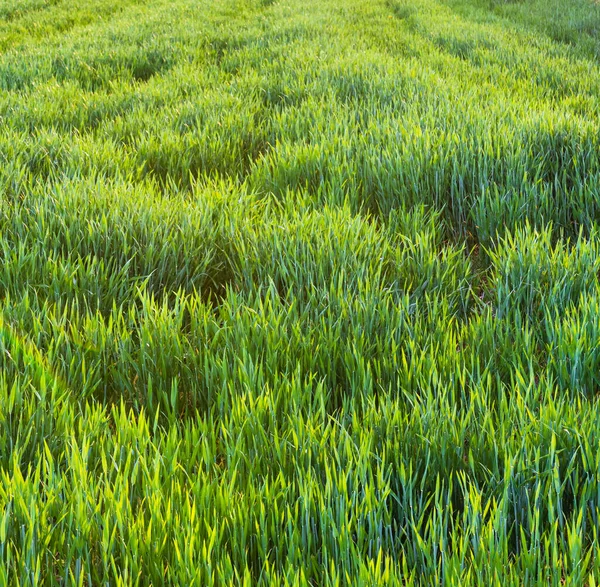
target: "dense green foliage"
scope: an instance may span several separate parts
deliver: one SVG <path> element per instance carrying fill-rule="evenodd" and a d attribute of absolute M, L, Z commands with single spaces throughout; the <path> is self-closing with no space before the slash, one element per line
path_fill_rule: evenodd
<path fill-rule="evenodd" d="M 259 584 L 320 585 L 593 585 L 600 574 L 600 284 L 600 118 L 600 7 L 586 0 L 0 0 L 0 585 L 162 585 Z"/>

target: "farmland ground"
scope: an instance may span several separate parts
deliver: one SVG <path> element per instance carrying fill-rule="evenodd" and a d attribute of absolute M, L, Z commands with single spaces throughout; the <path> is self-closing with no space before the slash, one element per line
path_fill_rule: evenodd
<path fill-rule="evenodd" d="M 0 585 L 346 585 L 593 585 L 600 574 L 600 285 L 600 120 L 600 6 L 588 0 L 31 0 L 0 1 Z"/>

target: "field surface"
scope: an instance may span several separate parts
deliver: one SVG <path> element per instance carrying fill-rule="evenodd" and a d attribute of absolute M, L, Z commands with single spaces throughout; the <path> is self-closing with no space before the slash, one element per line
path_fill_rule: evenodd
<path fill-rule="evenodd" d="M 487 585 L 595 585 L 600 575 L 600 232 L 600 5 L 583 0 L 0 0 L 0 585 Z"/>

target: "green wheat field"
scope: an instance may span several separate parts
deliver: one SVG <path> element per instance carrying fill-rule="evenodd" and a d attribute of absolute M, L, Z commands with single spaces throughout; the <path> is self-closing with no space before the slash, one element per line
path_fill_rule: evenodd
<path fill-rule="evenodd" d="M 0 585 L 122 586 L 307 585 L 596 586 L 600 578 L 600 4 L 582 0 L 0 0 Z"/>

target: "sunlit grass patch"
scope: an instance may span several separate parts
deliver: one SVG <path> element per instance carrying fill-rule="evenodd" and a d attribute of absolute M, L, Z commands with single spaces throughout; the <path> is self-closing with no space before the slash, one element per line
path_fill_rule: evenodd
<path fill-rule="evenodd" d="M 125 585 L 593 585 L 600 572 L 598 535 L 600 446 L 598 425 L 600 368 L 598 217 L 600 213 L 598 7 L 592 2 L 453 0 L 216 0 L 104 0 L 97 2 L 50 0 L 0 1 L 0 583 L 10 585 L 106 584 Z"/>

